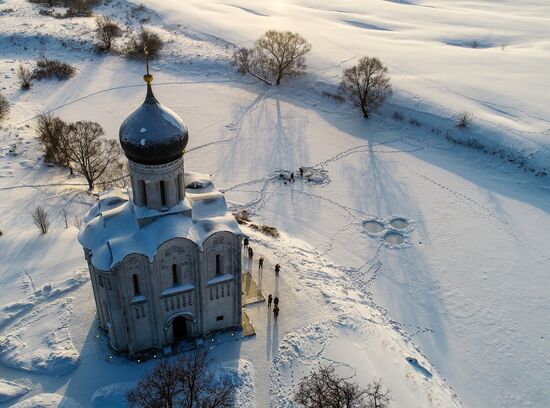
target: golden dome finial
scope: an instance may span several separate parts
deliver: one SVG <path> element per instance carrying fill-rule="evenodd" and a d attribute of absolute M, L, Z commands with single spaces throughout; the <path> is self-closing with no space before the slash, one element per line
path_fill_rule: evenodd
<path fill-rule="evenodd" d="M 146 45 L 144 45 L 144 53 L 146 64 L 146 73 L 143 77 L 144 80 L 148 85 L 152 83 L 153 79 L 153 75 L 149 73 L 149 54 L 148 49 Z"/>

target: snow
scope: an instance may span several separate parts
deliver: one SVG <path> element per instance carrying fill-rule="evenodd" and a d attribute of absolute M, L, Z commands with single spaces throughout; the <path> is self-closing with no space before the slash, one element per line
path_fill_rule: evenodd
<path fill-rule="evenodd" d="M 11 382 L 3 380 L 0 380 L 0 403 L 6 402 L 13 399 L 21 396 L 27 393 L 28 389 L 24 386 Z"/>
<path fill-rule="evenodd" d="M 13 405 L 13 408 L 81 408 L 82 406 L 71 399 L 57 394 L 51 394 L 43 393 L 45 394 L 40 394 L 29 399 Z"/>
<path fill-rule="evenodd" d="M 547 237 L 550 230 L 550 189 L 546 177 L 535 177 L 491 154 L 492 146 L 523 156 L 528 165 L 541 171 L 549 163 L 547 68 L 550 56 L 547 1 L 353 1 L 343 2 L 288 0 L 275 2 L 223 1 L 146 1 L 143 11 L 126 1 L 118 0 L 98 9 L 137 29 L 140 19 L 167 40 L 161 59 L 152 63 L 155 95 L 184 119 L 190 133 L 185 159 L 185 169 L 211 174 L 186 176 L 186 195 L 214 193 L 211 201 L 201 201 L 206 216 L 223 204 L 231 211 L 248 210 L 254 222 L 276 227 L 282 236 L 275 240 L 247 228 L 255 254 L 266 259 L 261 280 L 256 267 L 248 266 L 266 295 L 279 293 L 281 313 L 275 325 L 264 303 L 245 307 L 257 335 L 242 342 L 224 334 L 207 341 L 214 363 L 239 372 L 239 406 L 292 406 L 290 398 L 299 381 L 318 362 L 334 363 L 339 371 L 364 385 L 376 377 L 391 389 L 395 406 L 493 408 L 546 408 L 550 403 L 548 393 L 550 312 Z M 156 362 L 135 363 L 113 354 L 95 321 L 95 306 L 73 216 L 82 217 L 96 202 L 83 180 L 44 165 L 32 129 L 34 115 L 49 110 L 67 120 L 100 121 L 108 137 L 116 138 L 121 121 L 144 100 L 143 64 L 95 54 L 85 43 L 92 35 L 93 19 L 55 19 L 37 15 L 37 7 L 23 0 L 5 0 L 0 7 L 14 12 L 0 14 L 2 92 L 12 103 L 10 117 L 0 130 L 0 345 L 0 379 L 30 389 L 16 400 L 26 406 L 57 406 L 61 399 L 83 406 L 122 406 L 123 393 Z M 268 28 L 298 30 L 314 45 L 308 62 L 310 74 L 281 87 L 265 87 L 235 74 L 227 62 L 236 45 L 248 46 Z M 340 70 L 364 55 L 379 56 L 390 68 L 395 95 L 380 113 L 365 122 L 354 108 L 322 96 L 323 91 L 334 92 Z M 28 92 L 18 90 L 14 70 L 20 62 L 28 66 L 42 54 L 70 62 L 78 68 L 77 76 L 66 82 L 40 81 Z M 131 234 L 136 225 L 125 194 L 114 193 L 95 208 L 107 221 L 124 217 L 123 231 Z M 28 214 L 39 203 L 49 211 L 52 225 L 49 234 L 40 236 Z M 471 130 L 454 129 L 452 115 L 464 109 L 475 113 Z M 488 154 L 447 142 L 446 138 L 479 141 L 487 146 Z M 287 184 L 278 176 L 297 172 L 303 166 L 312 176 Z M 383 238 L 389 232 L 402 232 L 405 245 L 385 245 Z M 114 243 L 116 257 L 131 245 L 143 248 L 143 241 Z M 383 231 L 372 235 L 364 226 L 368 220 L 380 221 Z M 390 222 L 398 217 L 408 221 L 407 229 L 395 228 Z M 275 262 L 283 266 L 278 281 L 272 273 Z M 225 203 L 216 195 L 211 178 L 225 195 Z M 394 110 L 404 113 L 405 121 L 391 119 Z M 69 210 L 69 226 L 65 229 L 62 208 Z"/>

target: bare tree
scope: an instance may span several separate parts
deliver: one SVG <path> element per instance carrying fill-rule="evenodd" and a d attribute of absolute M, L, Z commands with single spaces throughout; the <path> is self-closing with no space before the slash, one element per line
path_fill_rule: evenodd
<path fill-rule="evenodd" d="M 45 234 L 48 232 L 49 228 L 49 221 L 47 212 L 45 211 L 43 207 L 39 206 L 37 206 L 33 211 L 31 214 L 34 222 L 38 229 L 40 230 L 41 234 Z"/>
<path fill-rule="evenodd" d="M 96 29 L 96 37 L 99 42 L 98 46 L 96 48 L 100 51 L 109 51 L 111 48 L 113 39 L 121 35 L 121 30 L 118 24 L 108 16 L 100 15 L 95 18 L 97 28 Z"/>
<path fill-rule="evenodd" d="M 362 111 L 365 118 L 369 117 L 370 112 L 375 111 L 382 105 L 386 98 L 391 95 L 392 90 L 387 68 L 377 57 L 364 57 L 360 59 L 358 64 L 344 70 L 340 88 L 343 94 L 347 94 Z"/>
<path fill-rule="evenodd" d="M 26 90 L 30 89 L 31 85 L 32 85 L 33 73 L 30 69 L 25 66 L 21 64 L 17 67 L 17 69 L 16 73 L 21 89 Z"/>
<path fill-rule="evenodd" d="M 391 401 L 390 391 L 384 388 L 381 379 L 378 379 L 369 384 L 366 389 L 367 403 L 366 408 L 389 408 Z"/>
<path fill-rule="evenodd" d="M 0 122 L 5 119 L 8 115 L 10 110 L 10 106 L 9 102 L 5 96 L 1 94 L 0 95 Z"/>
<path fill-rule="evenodd" d="M 61 119 L 50 114 L 42 114 L 35 120 L 35 131 L 44 151 L 44 158 L 46 163 L 59 165 L 70 169 L 71 174 L 73 172 L 67 150 L 68 136 L 69 125 Z"/>
<path fill-rule="evenodd" d="M 232 62 L 241 74 L 247 73 L 259 79 L 268 84 L 274 81 L 276 85 L 280 85 L 281 81 L 286 77 L 290 77 L 304 74 L 306 66 L 305 61 L 305 56 L 311 49 L 311 44 L 303 37 L 297 33 L 270 30 L 257 40 L 253 48 L 249 49 L 245 48 L 241 48 L 234 53 Z"/>
<path fill-rule="evenodd" d="M 461 111 L 454 117 L 455 121 L 457 127 L 462 129 L 470 127 L 473 119 L 473 114 L 470 112 L 465 111 Z"/>
<path fill-rule="evenodd" d="M 218 380 L 207 371 L 207 352 L 198 351 L 183 355 L 178 360 L 171 362 L 164 360 L 142 378 L 136 387 L 127 393 L 126 397 L 130 407 L 145 408 L 157 407 L 162 408 L 187 407 L 216 408 L 232 407 L 234 387 L 228 379 Z"/>
<path fill-rule="evenodd" d="M 104 133 L 103 128 L 97 123 L 89 121 L 79 121 L 69 125 L 68 129 L 66 147 L 67 156 L 78 172 L 83 175 L 87 182 L 90 190 L 94 188 L 94 182 L 107 170 L 111 163 L 116 161 L 120 151 L 119 145 L 113 140 L 103 140 L 102 137 Z"/>
<path fill-rule="evenodd" d="M 143 28 L 139 33 L 131 37 L 127 47 L 126 56 L 133 58 L 143 58 L 144 52 L 145 47 L 147 47 L 148 55 L 151 60 L 159 57 L 160 52 L 163 47 L 163 42 L 159 35 L 156 34 L 147 29 Z"/>
<path fill-rule="evenodd" d="M 129 185 L 129 172 L 128 167 L 126 161 L 120 161 L 116 160 L 111 162 L 104 173 L 98 178 L 96 184 L 99 190 L 103 191 L 114 187 L 123 188 L 127 188 Z M 116 148 L 118 151 L 117 156 L 122 156 L 123 152 L 118 144 Z"/>
<path fill-rule="evenodd" d="M 297 391 L 294 396 L 295 402 L 306 408 L 366 408 L 366 403 L 365 399 L 366 391 L 358 385 L 338 376 L 333 366 L 320 366 L 300 381 Z"/>

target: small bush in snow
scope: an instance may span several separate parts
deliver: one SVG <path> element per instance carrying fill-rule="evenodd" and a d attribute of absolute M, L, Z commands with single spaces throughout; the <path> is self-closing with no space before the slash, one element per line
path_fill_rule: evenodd
<path fill-rule="evenodd" d="M 33 72 L 28 68 L 21 64 L 17 67 L 17 69 L 16 73 L 21 89 L 26 90 L 30 89 L 30 88 L 32 84 L 33 76 Z"/>
<path fill-rule="evenodd" d="M 47 212 L 45 211 L 43 207 L 39 206 L 35 208 L 35 210 L 31 213 L 33 220 L 33 221 L 42 234 L 46 234 L 48 232 L 49 228 L 49 221 Z"/>
<path fill-rule="evenodd" d="M 409 121 L 409 124 L 414 126 L 419 127 L 422 125 L 420 121 L 415 118 L 411 118 Z"/>
<path fill-rule="evenodd" d="M 56 78 L 60 80 L 65 80 L 71 78 L 76 72 L 75 68 L 68 64 L 58 60 L 51 60 L 44 57 L 38 60 L 37 61 L 37 65 L 33 73 L 33 78 L 39 80 L 45 79 Z"/>
<path fill-rule="evenodd" d="M 264 234 L 273 238 L 277 238 L 281 235 L 280 234 L 276 228 L 265 225 L 259 225 L 252 223 L 250 223 L 250 228 L 256 231 L 258 231 Z"/>
<path fill-rule="evenodd" d="M 72 171 L 67 151 L 67 142 L 68 124 L 58 117 L 55 117 L 50 114 L 43 114 L 36 119 L 35 126 L 35 131 L 44 153 L 44 159 L 47 164 L 58 165 L 68 168 Z"/>
<path fill-rule="evenodd" d="M 8 115 L 9 114 L 10 106 L 9 102 L 5 96 L 1 94 L 0 95 L 0 122 L 5 119 Z"/>
<path fill-rule="evenodd" d="M 389 77 L 387 73 L 388 69 L 377 57 L 364 57 L 360 59 L 358 64 L 344 70 L 342 80 L 340 86 L 342 94 L 348 95 L 356 105 L 361 108 L 364 118 L 368 118 L 370 113 L 377 110 L 384 102 L 387 97 L 391 95 L 392 90 Z"/>
<path fill-rule="evenodd" d="M 121 35 L 121 30 L 118 24 L 109 17 L 107 16 L 96 16 L 96 38 L 98 42 L 95 48 L 99 51 L 109 51 L 112 46 L 113 39 Z"/>
<path fill-rule="evenodd" d="M 130 38 L 127 48 L 126 55 L 131 58 L 143 58 L 145 46 L 147 48 L 149 58 L 153 59 L 158 58 L 164 45 L 160 36 L 144 28 L 141 31 Z"/>
<path fill-rule="evenodd" d="M 479 48 L 479 44 L 480 45 L 478 40 L 474 39 L 471 44 L 472 48 L 477 49 L 475 48 Z"/>
<path fill-rule="evenodd" d="M 464 111 L 460 111 L 455 117 L 455 123 L 458 128 L 468 128 L 471 126 L 473 118 L 473 114 L 470 112 Z"/>
<path fill-rule="evenodd" d="M 297 33 L 270 30 L 256 41 L 253 48 L 241 48 L 234 53 L 232 63 L 242 75 L 249 74 L 265 83 L 270 85 L 275 81 L 275 85 L 279 85 L 284 78 L 289 77 L 297 76 L 305 73 L 305 55 L 311 51 L 311 44 L 303 37 Z"/>
<path fill-rule="evenodd" d="M 208 371 L 208 363 L 206 351 L 194 351 L 182 355 L 176 361 L 163 360 L 151 370 L 142 378 L 134 389 L 127 393 L 126 398 L 129 406 L 139 408 L 164 407 L 185 407 L 222 408 L 235 406 L 234 396 L 235 387 L 228 376 L 215 376 Z"/>
<path fill-rule="evenodd" d="M 403 121 L 404 119 L 404 114 L 398 111 L 394 111 L 392 116 L 394 120 Z"/>
<path fill-rule="evenodd" d="M 375 381 L 368 385 L 365 390 L 357 384 L 350 381 L 337 375 L 333 366 L 320 366 L 315 369 L 307 376 L 301 379 L 294 397 L 294 401 L 299 405 L 308 408 L 331 407 L 366 408 L 388 408 L 391 400 L 389 391 L 383 389 L 381 381 Z"/>

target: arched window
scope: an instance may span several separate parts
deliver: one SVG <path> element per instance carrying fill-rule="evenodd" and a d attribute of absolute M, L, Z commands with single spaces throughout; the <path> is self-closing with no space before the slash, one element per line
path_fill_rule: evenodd
<path fill-rule="evenodd" d="M 161 206 L 166 206 L 166 189 L 164 180 L 161 180 L 160 183 Z"/>
<path fill-rule="evenodd" d="M 183 198 L 182 190 L 183 186 L 182 174 L 178 174 L 176 182 L 177 186 L 177 189 L 178 201 L 181 201 Z"/>
<path fill-rule="evenodd" d="M 215 265 L 216 275 L 220 275 L 221 273 L 221 255 L 217 254 L 215 258 Z"/>
<path fill-rule="evenodd" d="M 173 284 L 174 286 L 178 285 L 179 282 L 178 277 L 177 265 L 175 264 L 173 264 L 172 267 L 172 278 Z"/>
<path fill-rule="evenodd" d="M 133 274 L 133 282 L 134 292 L 135 296 L 137 296 L 141 294 L 139 286 L 138 276 L 137 274 Z"/>
<path fill-rule="evenodd" d="M 140 180 L 139 183 L 139 187 L 141 198 L 142 204 L 145 206 L 147 206 L 147 196 L 146 185 L 144 180 Z"/>

